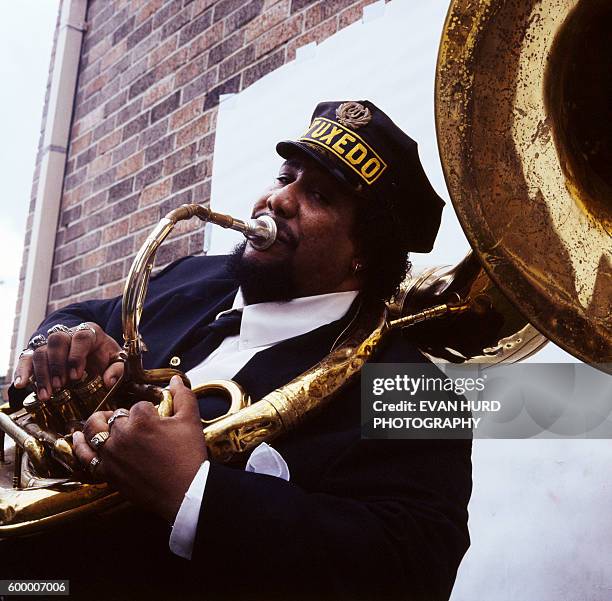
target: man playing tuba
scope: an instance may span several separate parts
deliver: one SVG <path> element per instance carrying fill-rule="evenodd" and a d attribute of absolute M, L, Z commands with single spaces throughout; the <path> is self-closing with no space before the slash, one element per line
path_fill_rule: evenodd
<path fill-rule="evenodd" d="M 197 399 L 176 376 L 169 385 L 175 401 L 175 415 L 161 419 L 150 402 L 139 402 L 129 410 L 94 413 L 74 438 L 77 457 L 95 474 L 153 515 L 132 523 L 120 514 L 86 533 L 73 529 L 70 542 L 74 556 L 65 567 L 69 576 L 84 569 L 90 590 L 101 588 L 100 598 L 120 598 L 130 590 L 162 597 L 181 591 L 199 598 L 413 599 L 448 600 L 460 561 L 468 547 L 467 506 L 471 489 L 470 440 L 373 441 L 360 439 L 360 383 L 348 385 L 326 410 L 273 444 L 257 446 L 244 465 L 230 467 L 209 461 L 200 419 L 222 414 L 224 404 L 214 397 Z M 186 257 L 172 264 L 151 279 L 140 328 L 147 345 L 145 368 L 179 366 L 195 385 L 219 377 L 236 380 L 256 401 L 319 362 L 351 329 L 358 314 L 367 304 L 391 297 L 407 272 L 407 251 L 430 252 L 439 227 L 443 203 L 429 183 L 420 162 L 416 144 L 370 101 L 319 103 L 305 134 L 296 141 L 279 142 L 276 149 L 285 160 L 273 185 L 254 204 L 252 217 L 271 216 L 279 229 L 275 244 L 264 251 L 244 242 L 230 256 Z M 121 376 L 122 363 L 109 363 L 122 341 L 120 298 L 72 304 L 50 315 L 33 335 L 34 349 L 21 357 L 15 375 L 11 401 L 16 407 L 32 375 L 41 400 L 85 373 L 101 373 L 108 388 Z M 413 364 L 428 361 L 408 338 L 392 331 L 374 361 Z M 75 582 L 71 592 L 84 591 Z"/>

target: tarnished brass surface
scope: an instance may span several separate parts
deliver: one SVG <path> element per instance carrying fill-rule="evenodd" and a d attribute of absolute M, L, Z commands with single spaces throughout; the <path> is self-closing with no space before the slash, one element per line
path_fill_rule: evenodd
<path fill-rule="evenodd" d="M 609 48 L 609 32 L 612 27 L 612 4 L 606 0 L 455 0 L 451 3 L 441 41 L 436 80 L 436 120 L 442 163 L 451 198 L 465 233 L 488 274 L 526 318 L 551 340 L 582 360 L 593 364 L 612 363 L 612 242 L 610 225 L 612 214 L 612 152 L 611 54 Z"/>
<path fill-rule="evenodd" d="M 467 302 L 467 307 L 459 312 L 451 312 L 442 319 L 414 325 L 409 330 L 410 339 L 432 360 L 465 363 L 496 364 L 502 362 L 510 363 L 522 360 L 541 349 L 548 342 L 507 299 L 486 273 L 472 251 L 454 267 L 430 267 L 421 272 L 411 273 L 401 285 L 400 292 L 390 303 L 391 318 L 397 319 L 404 315 L 411 315 L 430 308 L 433 304 Z"/>

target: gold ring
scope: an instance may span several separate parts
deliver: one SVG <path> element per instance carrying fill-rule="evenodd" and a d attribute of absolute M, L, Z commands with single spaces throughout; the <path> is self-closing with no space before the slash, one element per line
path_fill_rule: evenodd
<path fill-rule="evenodd" d="M 129 418 L 129 410 L 128 410 L 124 408 L 118 408 L 109 419 L 107 423 L 109 428 L 109 432 L 114 421 L 118 418 L 122 417 Z"/>
<path fill-rule="evenodd" d="M 91 460 L 88 467 L 89 472 L 93 477 L 95 474 L 95 472 L 101 461 L 97 456 L 94 456 Z"/>
<path fill-rule="evenodd" d="M 111 434 L 107 431 L 102 431 L 94 435 L 90 440 L 90 446 L 96 450 L 99 450 L 103 446 Z"/>

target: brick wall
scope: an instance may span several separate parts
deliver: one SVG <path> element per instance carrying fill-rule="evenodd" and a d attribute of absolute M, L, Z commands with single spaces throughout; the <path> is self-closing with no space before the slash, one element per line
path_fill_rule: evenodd
<path fill-rule="evenodd" d="M 151 228 L 168 210 L 186 202 L 209 202 L 216 115 L 220 94 L 238 92 L 295 57 L 296 49 L 315 40 L 319 42 L 361 17 L 363 7 L 375 0 L 90 0 L 87 15 L 88 30 L 84 36 L 48 304 L 49 312 L 74 301 L 119 295 L 134 255 Z M 183 255 L 200 253 L 203 245 L 203 229 L 198 221 L 179 223 L 172 237 L 158 252 L 157 265 L 163 265 Z"/>

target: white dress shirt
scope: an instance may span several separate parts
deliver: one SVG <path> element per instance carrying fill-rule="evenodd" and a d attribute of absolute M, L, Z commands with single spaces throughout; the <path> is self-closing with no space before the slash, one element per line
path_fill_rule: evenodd
<path fill-rule="evenodd" d="M 225 338 L 218 348 L 187 374 L 193 386 L 215 379 L 231 379 L 255 354 L 283 341 L 306 333 L 341 318 L 349 309 L 358 292 L 350 291 L 297 298 L 286 302 L 272 302 L 246 305 L 240 289 L 230 310 L 241 309 L 243 314 L 239 335 Z M 170 538 L 171 552 L 190 560 L 210 464 L 208 460 L 202 464 L 190 486 L 177 513 Z M 281 454 L 265 443 L 261 443 L 252 453 L 244 470 L 280 477 L 289 481 L 289 469 Z"/>

